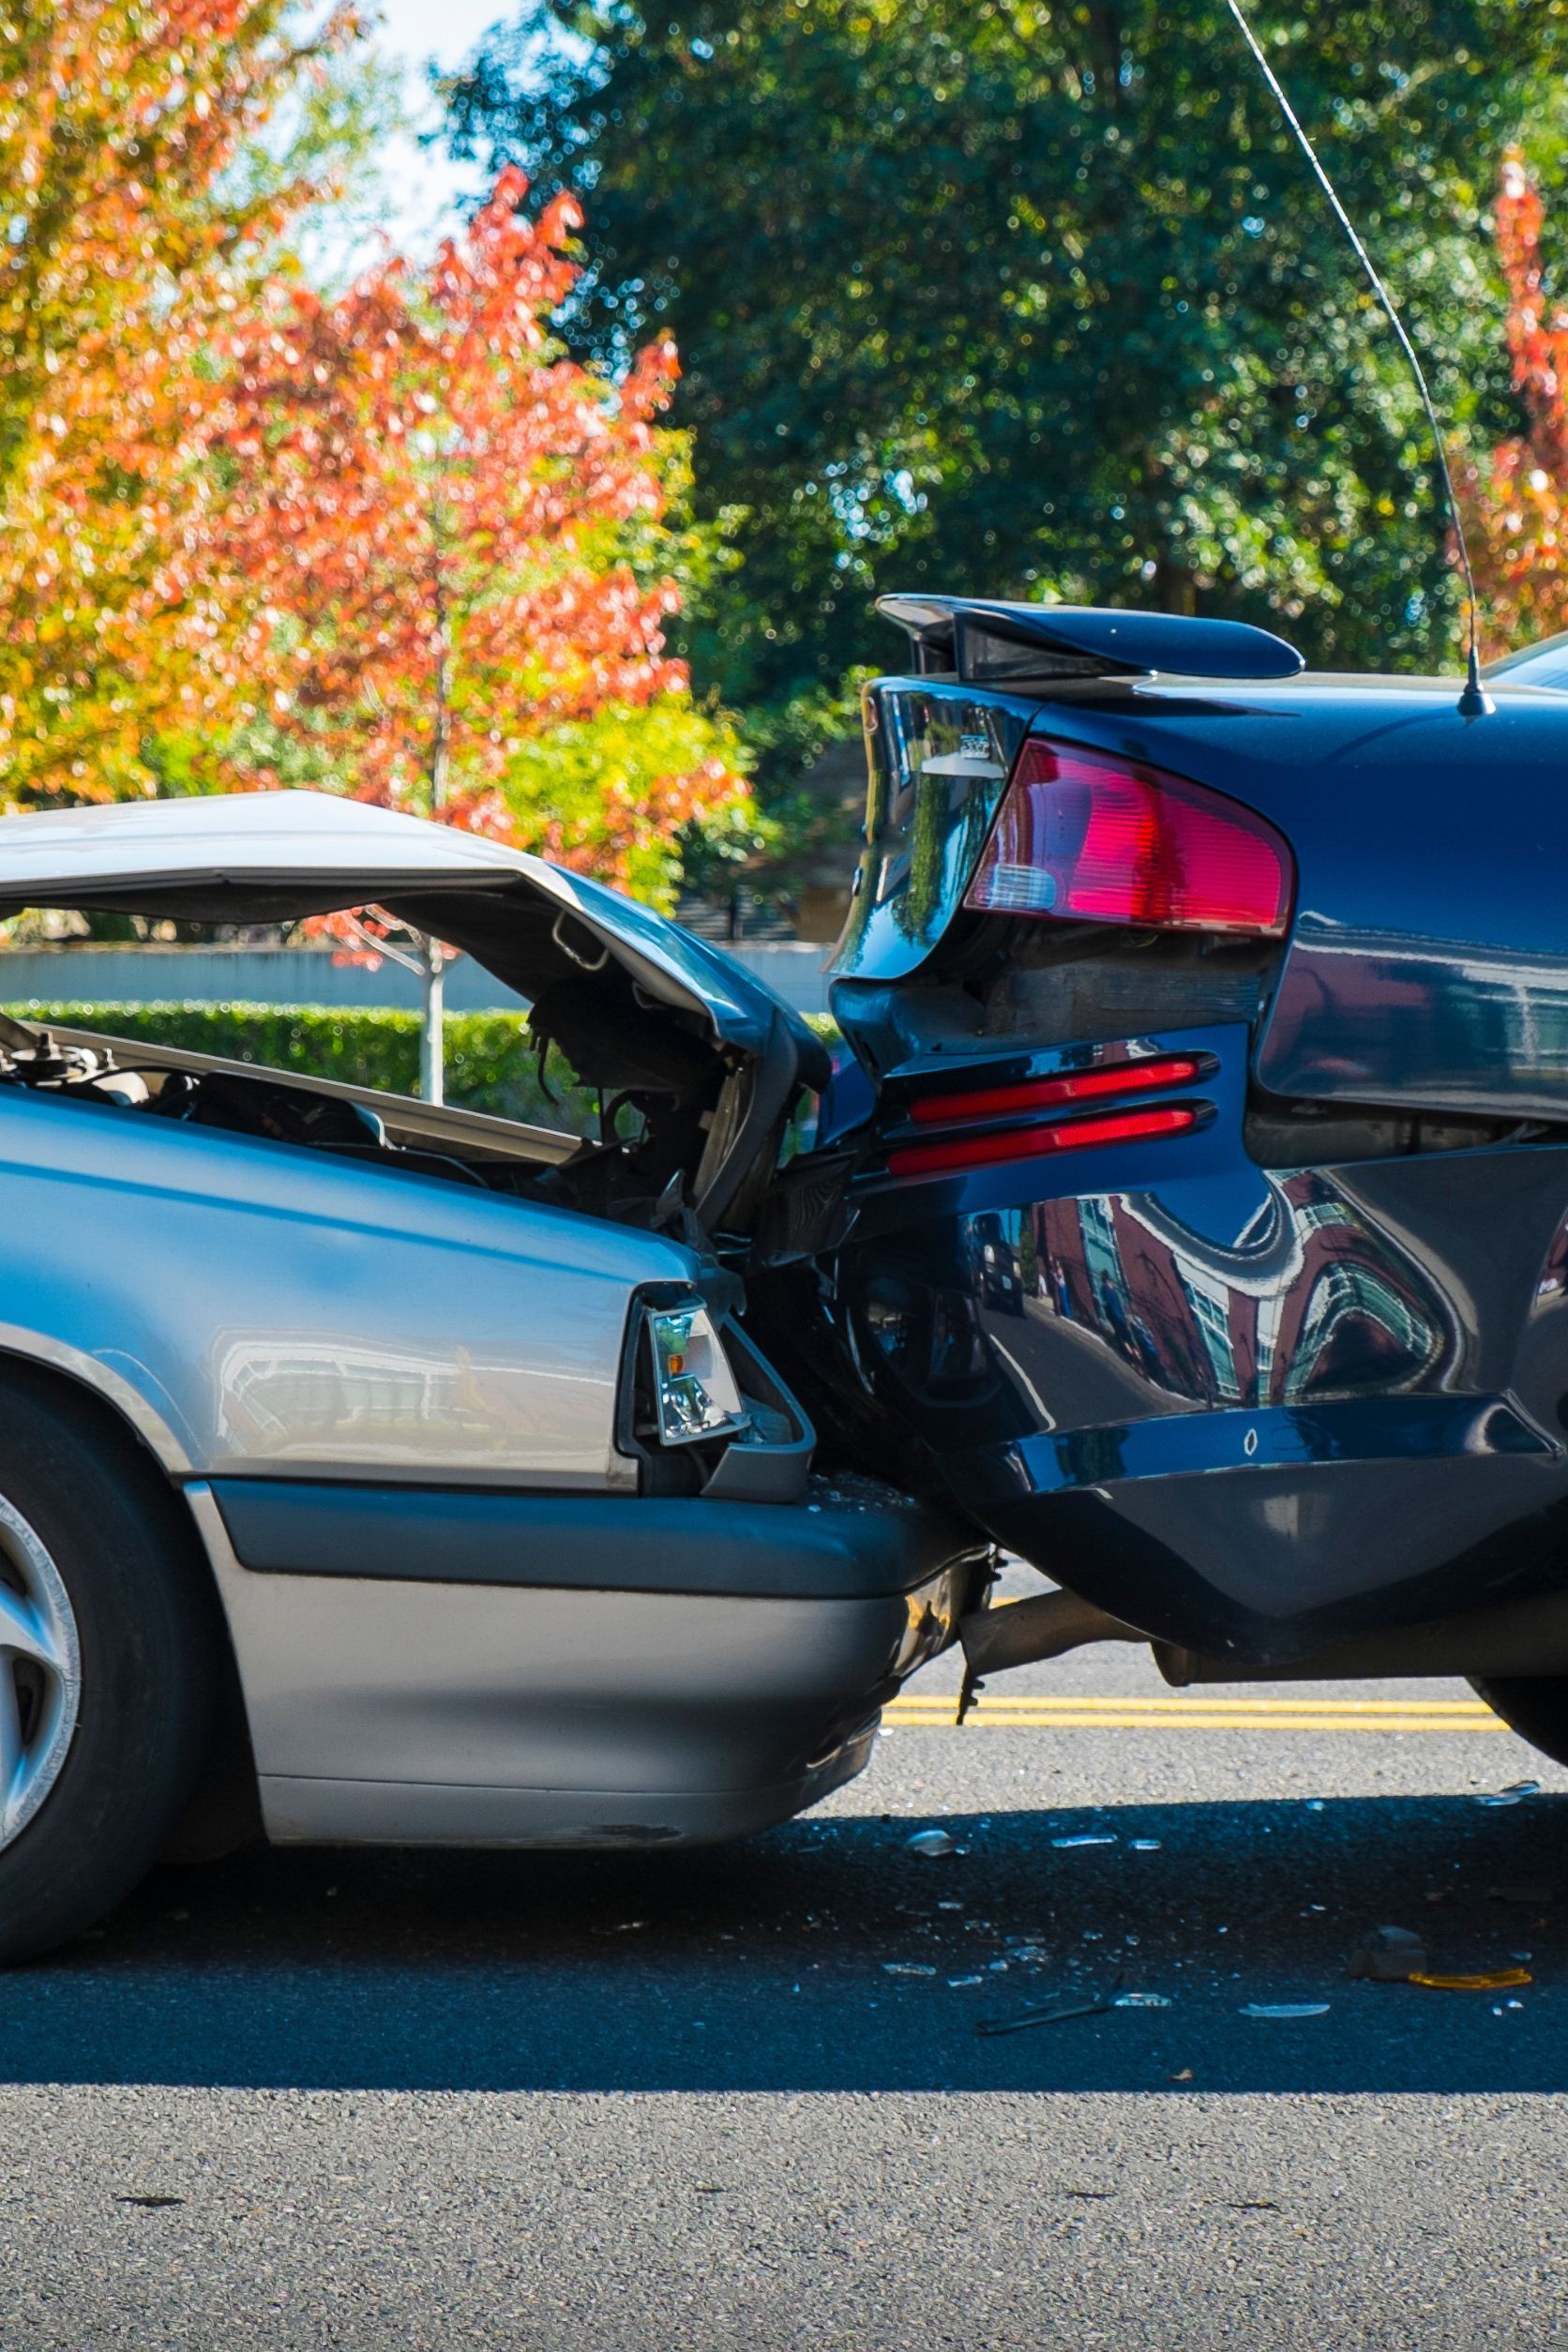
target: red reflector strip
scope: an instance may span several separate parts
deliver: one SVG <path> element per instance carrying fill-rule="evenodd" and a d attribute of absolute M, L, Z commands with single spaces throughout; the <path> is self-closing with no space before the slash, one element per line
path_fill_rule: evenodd
<path fill-rule="evenodd" d="M 915 1123 L 931 1124 L 1049 1108 L 1084 1100 L 1148 1092 L 1189 1083 L 1199 1077 L 1205 1064 L 1191 1056 L 1167 1056 L 1095 1068 L 990 1090 L 920 1097 L 911 1107 L 911 1117 Z"/>
<path fill-rule="evenodd" d="M 1176 1134 L 1193 1129 L 1199 1123 L 1199 1110 L 1191 1106 L 1161 1106 L 1135 1111 L 1102 1113 L 1058 1124 L 1029 1127 L 1009 1132 L 901 1146 L 888 1153 L 887 1170 L 893 1176 L 946 1173 L 1093 1146 Z"/>

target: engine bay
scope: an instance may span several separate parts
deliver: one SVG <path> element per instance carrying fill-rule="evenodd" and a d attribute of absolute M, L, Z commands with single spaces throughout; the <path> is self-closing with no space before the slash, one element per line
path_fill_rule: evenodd
<path fill-rule="evenodd" d="M 622 1037 L 611 1054 L 596 1055 L 554 1007 L 535 1007 L 535 1034 L 564 1045 L 577 1069 L 600 1062 L 597 1133 L 588 1137 L 372 1090 L 83 1032 L 38 1029 L 0 1015 L 0 1086 L 351 1158 L 396 1175 L 434 1179 L 679 1234 L 689 1222 L 691 1199 L 716 1131 L 728 1125 L 726 1094 L 745 1081 L 666 1019 L 650 1025 L 656 1035 Z"/>

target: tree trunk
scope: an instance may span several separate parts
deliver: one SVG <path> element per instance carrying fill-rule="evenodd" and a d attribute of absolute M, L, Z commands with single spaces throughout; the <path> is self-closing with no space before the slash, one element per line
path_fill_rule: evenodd
<path fill-rule="evenodd" d="M 432 514 L 433 585 L 437 629 L 433 721 L 430 772 L 431 817 L 437 817 L 445 801 L 450 743 L 449 671 L 451 647 L 441 559 L 442 536 L 438 511 Z M 444 992 L 446 952 L 433 936 L 426 936 L 423 952 L 423 999 L 420 1063 L 420 1093 L 425 1102 L 437 1105 L 444 1103 Z"/>
<path fill-rule="evenodd" d="M 444 1101 L 444 1003 L 445 955 L 440 942 L 427 935 L 422 947 L 422 983 L 423 990 L 419 1087 L 421 1098 L 428 1103 L 440 1106 Z"/>

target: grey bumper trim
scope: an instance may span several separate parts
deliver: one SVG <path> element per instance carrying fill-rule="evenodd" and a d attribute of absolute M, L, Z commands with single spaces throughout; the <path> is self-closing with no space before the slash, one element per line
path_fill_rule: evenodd
<path fill-rule="evenodd" d="M 264 1573 L 406 1581 L 800 1599 L 869 1599 L 910 1592 L 957 1559 L 983 1556 L 987 1545 L 961 1522 L 889 1492 L 885 1504 L 816 1482 L 799 1505 L 752 1504 L 703 1499 L 524 1494 L 264 1480 L 214 1480 L 211 1486 L 237 1559 L 246 1569 Z"/>

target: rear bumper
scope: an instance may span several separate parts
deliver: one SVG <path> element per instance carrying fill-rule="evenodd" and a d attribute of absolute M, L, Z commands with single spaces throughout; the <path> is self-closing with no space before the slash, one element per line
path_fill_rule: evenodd
<path fill-rule="evenodd" d="M 1504 1397 L 1342 1399 L 1312 1409 L 1230 1410 L 1036 1436 L 952 1461 L 952 1483 L 991 1534 L 1116 1617 L 1160 1639 L 1220 1659 L 1286 1665 L 1350 1634 L 1437 1618 L 1541 1589 L 1560 1573 L 1565 1532 L 1562 1451 Z"/>
<path fill-rule="evenodd" d="M 880 1188 L 838 1262 L 835 1327 L 892 1447 L 912 1438 L 952 1500 L 995 1538 L 1116 1618 L 1209 1656 L 1283 1665 L 1344 1637 L 1500 1606 L 1568 1586 L 1568 1150 L 1555 1144 L 1453 1150 L 1334 1166 L 1267 1169 L 1246 1153 L 1244 1030 L 1151 1035 L 1148 1051 L 1212 1053 L 1214 1119 L 1201 1135 L 1115 1151 L 1048 1154 L 974 1178 Z"/>

